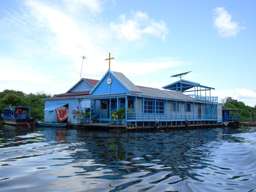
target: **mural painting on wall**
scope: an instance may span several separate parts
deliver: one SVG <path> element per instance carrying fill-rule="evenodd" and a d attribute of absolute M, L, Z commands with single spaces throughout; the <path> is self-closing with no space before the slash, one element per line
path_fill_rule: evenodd
<path fill-rule="evenodd" d="M 56 108 L 56 113 L 58 122 L 66 122 L 68 118 L 68 106 L 66 105 L 67 106 L 63 106 L 57 109 Z"/>

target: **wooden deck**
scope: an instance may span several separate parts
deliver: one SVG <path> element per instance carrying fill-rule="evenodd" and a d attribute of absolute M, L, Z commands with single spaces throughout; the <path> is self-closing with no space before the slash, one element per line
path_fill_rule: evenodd
<path fill-rule="evenodd" d="M 130 131 L 147 130 L 175 130 L 190 129 L 207 128 L 215 128 L 224 127 L 224 125 L 222 124 L 192 124 L 194 125 L 190 124 L 192 125 L 176 125 L 166 126 L 150 127 L 126 127 L 126 130 Z"/>
<path fill-rule="evenodd" d="M 165 130 L 184 129 L 188 129 L 207 128 L 215 128 L 224 127 L 224 125 L 222 124 L 217 123 L 215 124 L 197 124 L 183 125 L 179 125 L 161 126 L 145 126 L 143 127 L 139 126 L 135 126 L 117 125 L 111 124 L 97 123 L 93 123 L 91 124 L 77 125 L 73 125 L 70 127 L 75 128 L 89 130 L 117 130 L 136 131 L 150 131 Z"/>
<path fill-rule="evenodd" d="M 240 122 L 240 125 L 243 126 L 256 126 L 256 121 L 251 121 L 247 122 Z"/>
<path fill-rule="evenodd" d="M 101 130 L 117 129 L 126 129 L 126 126 L 124 125 L 116 125 L 112 124 L 96 123 L 89 123 L 91 124 L 75 125 L 71 125 L 71 127 L 84 129 Z"/>

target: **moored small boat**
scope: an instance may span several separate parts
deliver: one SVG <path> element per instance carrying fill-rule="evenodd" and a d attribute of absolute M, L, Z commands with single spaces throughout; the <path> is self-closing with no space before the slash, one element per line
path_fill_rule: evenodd
<path fill-rule="evenodd" d="M 57 123 L 51 122 L 47 122 L 37 121 L 36 124 L 36 126 L 41 127 L 51 127 L 60 128 L 64 128 L 68 126 L 68 124 L 66 123 L 61 123 L 55 122 Z"/>
<path fill-rule="evenodd" d="M 22 121 L 22 122 L 11 120 L 13 121 L 3 121 L 3 125 L 16 126 L 14 127 L 25 128 L 31 128 L 35 127 L 35 124 L 33 120 L 29 121 L 25 120 L 27 121 Z"/>
<path fill-rule="evenodd" d="M 35 123 L 34 119 L 31 118 L 30 113 L 30 109 L 29 107 L 21 106 L 16 106 L 14 107 L 9 107 L 4 109 L 2 114 L 3 124 L 4 125 L 12 126 L 20 128 L 33 128 L 35 127 Z"/>

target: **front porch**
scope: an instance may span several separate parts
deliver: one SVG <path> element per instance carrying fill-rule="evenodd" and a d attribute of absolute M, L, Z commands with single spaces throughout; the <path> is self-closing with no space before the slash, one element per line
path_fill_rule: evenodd
<path fill-rule="evenodd" d="M 125 96 L 126 95 L 122 96 L 110 96 L 109 98 L 103 97 L 94 98 L 93 97 L 92 102 L 91 121 L 94 123 L 101 123 L 114 124 L 125 125 L 129 117 L 129 113 L 133 113 L 135 112 L 135 108 L 134 101 L 133 97 Z"/>

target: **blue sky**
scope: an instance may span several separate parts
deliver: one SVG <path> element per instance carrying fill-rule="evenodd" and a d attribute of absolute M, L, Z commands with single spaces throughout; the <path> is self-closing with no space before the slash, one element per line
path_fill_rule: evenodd
<path fill-rule="evenodd" d="M 256 105 L 256 89 L 255 85 L 256 59 L 256 45 L 255 41 L 256 27 L 256 21 L 255 2 L 251 0 L 244 1 L 222 0 L 203 1 L 161 0 L 156 1 L 150 0 L 131 1 L 111 0 L 12 0 L 1 2 L 0 11 L 0 90 L 9 89 L 15 89 L 27 92 L 42 92 L 52 94 L 64 92 L 70 88 L 79 79 L 81 60 L 83 54 L 88 58 L 83 71 L 83 77 L 100 78 L 105 72 L 108 66 L 104 60 L 110 50 L 115 58 L 111 69 L 125 73 L 135 84 L 157 87 L 161 87 L 175 80 L 170 78 L 170 75 L 189 70 L 193 72 L 186 77 L 189 80 L 197 81 L 216 88 L 215 94 L 222 98 L 229 96 L 239 99 L 252 106 Z"/>

